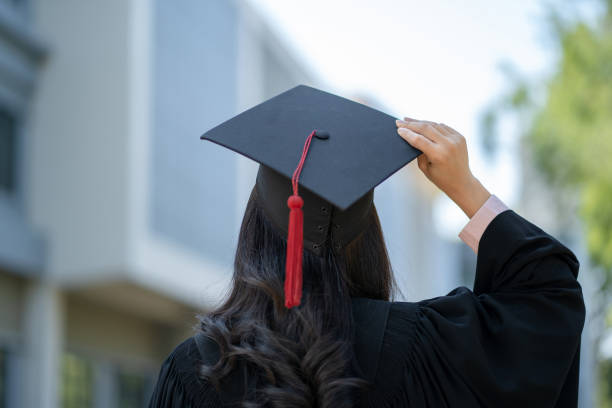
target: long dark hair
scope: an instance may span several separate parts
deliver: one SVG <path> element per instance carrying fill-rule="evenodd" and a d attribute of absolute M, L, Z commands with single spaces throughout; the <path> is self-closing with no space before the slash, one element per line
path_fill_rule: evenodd
<path fill-rule="evenodd" d="M 220 379 L 230 373 L 240 358 L 255 369 L 259 378 L 254 400 L 244 402 L 244 406 L 303 407 L 352 407 L 360 390 L 367 388 L 367 383 L 351 374 L 350 363 L 353 357 L 351 297 L 364 297 L 389 300 L 395 290 L 395 284 L 376 209 L 373 205 L 368 224 L 364 231 L 338 254 L 329 249 L 321 258 L 305 250 L 303 256 L 303 293 L 301 306 L 285 309 L 283 288 L 286 244 L 285 239 L 269 221 L 257 201 L 256 189 L 254 188 L 246 208 L 240 231 L 234 265 L 233 284 L 229 295 L 220 307 L 201 317 L 200 329 L 207 336 L 217 342 L 221 351 L 220 360 L 213 366 L 202 366 L 201 373 L 208 380 L 217 386 Z"/>

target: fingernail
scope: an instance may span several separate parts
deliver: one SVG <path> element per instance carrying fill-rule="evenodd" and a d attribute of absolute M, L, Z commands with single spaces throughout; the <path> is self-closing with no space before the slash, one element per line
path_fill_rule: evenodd
<path fill-rule="evenodd" d="M 408 121 L 412 121 L 417 120 L 409 117 L 404 117 L 404 120 Z"/>
<path fill-rule="evenodd" d="M 396 126 L 399 126 L 406 123 L 405 121 L 399 119 L 397 120 L 396 121 Z"/>
<path fill-rule="evenodd" d="M 399 128 L 398 131 L 401 137 L 410 142 L 412 142 L 414 138 L 414 134 L 408 129 L 404 128 Z"/>

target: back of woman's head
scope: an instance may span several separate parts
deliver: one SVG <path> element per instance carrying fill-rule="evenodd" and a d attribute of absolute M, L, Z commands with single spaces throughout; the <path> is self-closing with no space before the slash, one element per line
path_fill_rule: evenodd
<path fill-rule="evenodd" d="M 267 218 L 253 188 L 242 222 L 235 259 L 232 290 L 221 306 L 201 318 L 201 331 L 220 345 L 221 357 L 215 366 L 202 366 L 202 375 L 214 384 L 235 369 L 239 360 L 245 361 L 258 375 L 257 385 L 252 401 L 245 402 L 245 406 L 308 407 L 352 407 L 358 391 L 367 385 L 352 372 L 353 348 L 351 297 L 363 297 L 388 300 L 394 290 L 394 281 L 377 213 L 373 205 L 363 231 L 339 253 L 326 249 L 320 257 L 305 249 L 303 256 L 303 295 L 301 305 L 290 309 L 284 307 L 284 285 L 286 240 Z"/>

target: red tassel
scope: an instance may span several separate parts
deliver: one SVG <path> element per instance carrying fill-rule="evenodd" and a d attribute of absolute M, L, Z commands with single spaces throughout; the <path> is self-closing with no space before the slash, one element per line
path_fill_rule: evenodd
<path fill-rule="evenodd" d="M 302 271 L 303 241 L 303 200 L 298 193 L 298 183 L 300 174 L 313 136 L 317 131 L 313 131 L 306 140 L 300 161 L 292 177 L 293 195 L 289 197 L 287 203 L 290 209 L 288 228 L 285 283 L 284 287 L 285 295 L 285 305 L 288 309 L 299 305 L 301 301 L 303 276 Z"/>
<path fill-rule="evenodd" d="M 303 199 L 298 195 L 291 195 L 287 202 L 290 209 L 287 245 L 285 288 L 285 307 L 290 308 L 299 305 L 301 300 L 303 278 L 302 273 L 303 237 L 303 213 L 302 209 L 303 203 Z"/>

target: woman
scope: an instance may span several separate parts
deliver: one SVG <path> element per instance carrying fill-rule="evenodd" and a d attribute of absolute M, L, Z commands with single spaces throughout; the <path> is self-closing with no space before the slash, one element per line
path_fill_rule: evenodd
<path fill-rule="evenodd" d="M 394 282 L 376 211 L 370 204 L 363 227 L 343 248 L 316 254 L 308 244 L 306 225 L 304 230 L 303 273 L 304 297 L 298 307 L 286 308 L 283 290 L 287 244 L 284 233 L 266 208 L 266 189 L 258 186 L 267 168 L 263 165 L 247 206 L 239 237 L 231 294 L 220 307 L 201 317 L 199 333 L 179 345 L 164 362 L 149 407 L 357 407 L 575 407 L 577 403 L 579 350 L 585 310 L 580 286 L 576 279 L 579 265 L 573 253 L 555 239 L 511 210 L 482 186 L 469 169 L 465 137 L 444 124 L 407 118 L 396 123 L 398 135 L 421 153 L 417 164 L 426 177 L 446 194 L 471 218 L 459 236 L 479 255 L 473 292 L 462 286 L 443 296 L 416 302 L 390 302 Z M 271 179 L 289 181 L 281 175 L 267 175 Z"/>

